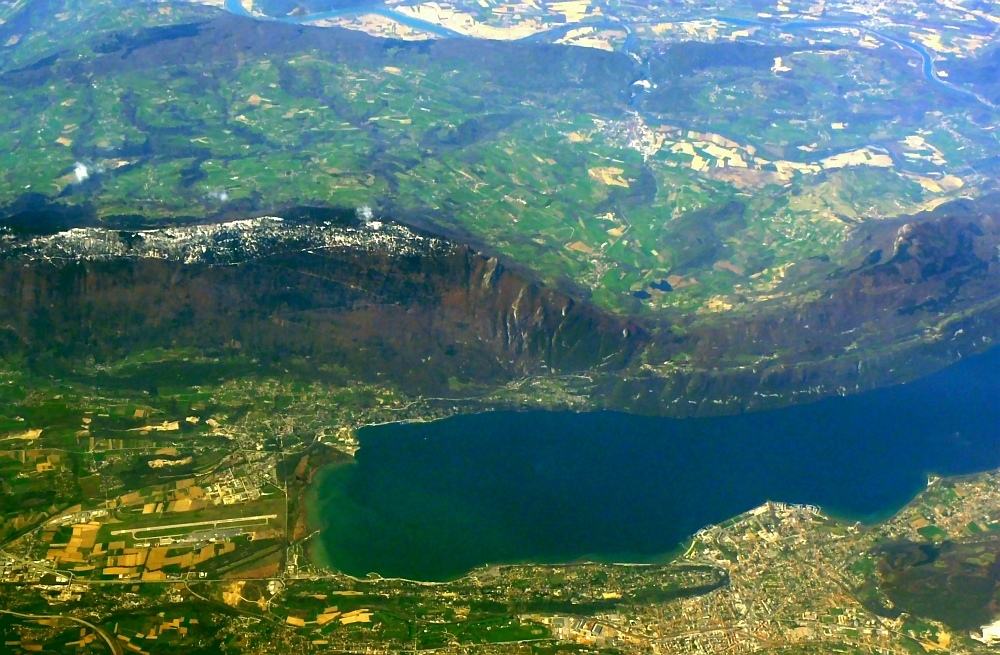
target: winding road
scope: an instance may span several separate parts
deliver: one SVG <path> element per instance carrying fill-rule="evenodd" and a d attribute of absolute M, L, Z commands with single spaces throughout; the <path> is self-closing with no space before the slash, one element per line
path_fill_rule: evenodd
<path fill-rule="evenodd" d="M 92 630 L 102 639 L 112 655 L 124 655 L 124 651 L 120 643 L 102 628 L 85 620 L 69 615 L 39 615 L 22 613 L 13 611 L 0 609 L 0 614 L 5 614 L 24 619 L 33 620 L 60 620 L 73 622 L 83 626 Z"/>

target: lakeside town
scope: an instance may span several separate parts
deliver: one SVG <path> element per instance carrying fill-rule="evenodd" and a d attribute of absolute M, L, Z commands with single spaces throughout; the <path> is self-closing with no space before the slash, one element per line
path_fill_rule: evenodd
<path fill-rule="evenodd" d="M 93 490 L 90 500 L 52 512 L 4 518 L 7 537 L 0 551 L 0 594 L 8 611 L 0 625 L 9 652 L 30 652 L 65 641 L 66 647 L 93 648 L 150 655 L 179 645 L 238 644 L 240 652 L 269 652 L 277 643 L 306 652 L 397 652 L 401 650 L 545 653 L 569 649 L 632 653 L 750 653 L 797 647 L 817 650 L 850 648 L 879 653 L 988 652 L 992 632 L 987 624 L 963 631 L 949 626 L 950 617 L 919 615 L 907 606 L 924 607 L 900 584 L 895 553 L 901 548 L 932 549 L 961 551 L 961 567 L 975 561 L 987 571 L 1000 549 L 1000 471 L 952 479 L 931 477 L 925 491 L 887 521 L 871 526 L 836 520 L 817 507 L 770 502 L 725 522 L 700 529 L 677 555 L 665 564 L 490 565 L 448 583 L 424 583 L 371 576 L 357 579 L 320 566 L 312 555 L 303 504 L 316 471 L 332 462 L 348 461 L 358 447 L 353 429 L 328 430 L 337 421 L 328 415 L 302 430 L 308 411 L 324 407 L 319 391 L 293 393 L 302 410 L 279 400 L 286 391 L 273 382 L 252 386 L 243 381 L 238 388 L 203 390 L 219 402 L 225 393 L 248 394 L 285 409 L 236 419 L 195 399 L 183 408 L 184 420 L 165 420 L 156 408 L 120 405 L 110 412 L 81 412 L 74 437 L 84 448 L 82 485 Z M 16 480 L 57 480 L 72 475 L 60 450 L 45 446 L 56 435 L 25 420 L 23 429 L 2 438 L 5 470 L 17 469 Z M 353 407 L 354 426 L 396 413 L 413 402 L 370 388 Z M 128 439 L 108 439 L 108 418 L 135 424 Z M 306 444 L 300 436 L 315 430 L 324 437 Z M 344 404 L 327 405 L 346 419 Z"/>
<path fill-rule="evenodd" d="M 1000 469 L 958 477 L 932 476 L 910 502 L 861 522 L 826 508 L 775 498 L 695 531 L 671 552 L 601 561 L 601 552 L 565 561 L 475 563 L 447 582 L 344 573 L 329 561 L 317 499 L 325 475 L 363 462 L 363 429 L 497 410 L 622 408 L 639 413 L 729 414 L 863 391 L 918 376 L 989 348 L 996 336 L 998 237 L 994 179 L 1000 148 L 989 84 L 963 81 L 960 67 L 994 48 L 1000 13 L 991 1 L 782 0 L 652 3 L 591 0 L 388 0 L 383 6 L 316 18 L 296 2 L 201 0 L 196 4 L 274 18 L 246 31 L 196 11 L 170 25 L 182 3 L 155 3 L 155 23 L 106 10 L 84 26 L 103 25 L 100 39 L 70 41 L 81 2 L 70 0 L 51 30 L 2 39 L 9 106 L 0 135 L 0 190 L 11 204 L 40 198 L 65 214 L 26 212 L 0 235 L 12 309 L 0 336 L 0 652 L 160 655 L 234 653 L 648 654 L 993 653 L 1000 645 Z M 303 204 L 350 209 L 341 219 L 296 220 L 258 207 Z M 509 41 L 574 47 L 557 70 Z M 347 28 L 407 42 L 458 35 L 452 51 L 297 25 Z M 945 429 L 934 435 L 985 468 L 977 441 Z M 595 533 L 616 509 L 573 497 Z M 542 503 L 514 520 L 556 523 L 558 508 Z M 0 26 L 22 31 L 16 2 L 0 2 Z M 590 456 L 594 479 L 605 480 L 610 464 Z M 381 218 L 379 201 L 412 223 Z M 359 40 L 309 41 L 318 31 Z M 433 511 L 468 511 L 458 499 Z M 559 471 L 539 465 L 536 475 L 557 480 Z"/>

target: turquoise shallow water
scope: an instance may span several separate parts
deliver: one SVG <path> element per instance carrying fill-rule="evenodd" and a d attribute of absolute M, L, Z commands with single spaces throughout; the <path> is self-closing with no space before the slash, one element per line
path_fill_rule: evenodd
<path fill-rule="evenodd" d="M 720 418 L 676 420 L 638 417 L 619 413 L 489 413 L 424 424 L 391 425 L 361 430 L 357 463 L 329 471 L 317 491 L 315 513 L 324 529 L 321 536 L 330 565 L 354 575 L 378 574 L 426 580 L 448 580 L 484 563 L 527 561 L 563 562 L 584 558 L 642 561 L 672 550 L 701 526 L 718 522 L 770 500 L 817 504 L 835 515 L 870 521 L 892 514 L 924 487 L 928 473 L 960 474 L 1000 467 L 1000 351 L 993 351 L 911 384 L 770 412 Z"/>

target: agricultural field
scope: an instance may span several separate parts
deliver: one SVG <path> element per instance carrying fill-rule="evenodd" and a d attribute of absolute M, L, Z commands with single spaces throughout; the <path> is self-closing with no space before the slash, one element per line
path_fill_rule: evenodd
<path fill-rule="evenodd" d="M 977 163 L 997 157 L 1000 147 L 983 104 L 921 78 L 915 55 L 882 40 L 877 47 L 858 47 L 848 32 L 823 32 L 821 40 L 796 37 L 768 45 L 744 40 L 659 42 L 675 28 L 653 28 L 642 61 L 596 48 L 563 48 L 547 70 L 510 74 L 556 45 L 494 42 L 488 54 L 472 56 L 465 40 L 387 44 L 353 31 L 334 41 L 334 30 L 271 24 L 265 36 L 246 43 L 238 57 L 210 45 L 237 28 L 238 18 L 189 23 L 210 8 L 181 3 L 177 15 L 155 12 L 156 21 L 175 20 L 174 26 L 124 30 L 100 23 L 108 36 L 69 44 L 82 62 L 65 54 L 30 69 L 7 65 L 0 89 L 6 107 L 0 138 L 0 201 L 11 206 L 41 197 L 92 210 L 98 217 L 141 216 L 143 222 L 188 220 L 244 212 L 278 212 L 291 205 L 370 206 L 380 213 L 449 234 L 516 262 L 527 262 L 548 283 L 569 284 L 611 312 L 662 315 L 731 312 L 774 296 L 775 286 L 796 294 L 795 263 L 814 257 L 833 257 L 860 225 L 935 208 L 950 199 L 979 195 L 990 178 Z M 67 13 L 64 21 L 97 20 L 82 10 Z"/>
<path fill-rule="evenodd" d="M 637 653 L 660 652 L 976 652 L 997 594 L 998 473 L 930 480 L 925 490 L 893 516 L 869 525 L 828 517 L 817 507 L 770 502 L 703 530 L 641 565 L 594 563 L 484 565 L 442 583 L 346 574 L 327 562 L 315 510 L 323 474 L 358 465 L 358 428 L 504 409 L 613 410 L 676 417 L 742 414 L 905 382 L 991 347 L 998 333 L 998 113 L 995 3 L 948 0 L 872 5 L 816 0 L 692 3 L 454 1 L 218 0 L 149 2 L 0 0 L 0 637 L 11 652 L 346 652 Z"/>

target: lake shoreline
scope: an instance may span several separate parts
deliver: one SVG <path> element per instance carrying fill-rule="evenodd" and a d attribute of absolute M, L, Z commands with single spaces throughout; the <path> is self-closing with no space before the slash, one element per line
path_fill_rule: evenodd
<path fill-rule="evenodd" d="M 654 567 L 675 564 L 684 564 L 683 560 L 689 555 L 692 547 L 698 543 L 697 533 L 692 533 L 678 547 L 666 552 L 639 558 L 617 559 L 613 556 L 605 557 L 586 555 L 567 561 L 525 560 L 485 563 L 446 580 L 426 580 L 402 577 L 385 577 L 373 572 L 361 576 L 349 574 L 335 568 L 330 561 L 320 539 L 313 539 L 306 551 L 312 565 L 326 570 L 333 574 L 358 582 L 365 582 L 376 579 L 382 582 L 397 582 L 428 587 L 445 586 L 471 578 L 478 572 L 525 566 L 553 567 L 568 568 L 595 565 L 618 567 Z M 863 530 L 873 530 L 892 521 L 912 506 L 918 504 L 926 491 L 936 484 L 966 480 L 974 480 L 981 476 L 1000 472 L 1000 467 L 977 472 L 950 476 L 929 475 L 927 486 L 915 494 L 909 502 L 895 511 L 875 521 L 869 522 L 851 517 L 843 517 L 826 511 L 821 507 L 816 507 L 818 515 L 843 526 L 858 526 Z M 322 525 L 315 513 L 318 487 L 329 470 L 354 465 L 352 461 L 327 464 L 316 471 L 314 481 L 304 496 L 307 509 L 309 531 L 322 531 Z M 767 501 L 763 504 L 717 523 L 704 526 L 706 530 L 742 520 L 767 506 L 782 501 Z"/>
<path fill-rule="evenodd" d="M 360 447 L 351 466 L 326 469 L 310 489 L 311 529 L 319 529 L 327 566 L 360 577 L 373 570 L 387 578 L 434 581 L 458 579 L 486 563 L 533 564 L 560 562 L 664 562 L 684 551 L 697 531 L 708 525 L 717 525 L 770 501 L 819 507 L 826 518 L 865 529 L 887 521 L 915 500 L 933 479 L 986 472 L 1000 467 L 1000 450 L 995 427 L 1000 424 L 1000 350 L 964 361 L 913 383 L 766 412 L 710 418 L 678 419 L 645 417 L 614 412 L 493 411 L 422 422 L 392 423 L 358 430 Z"/>

